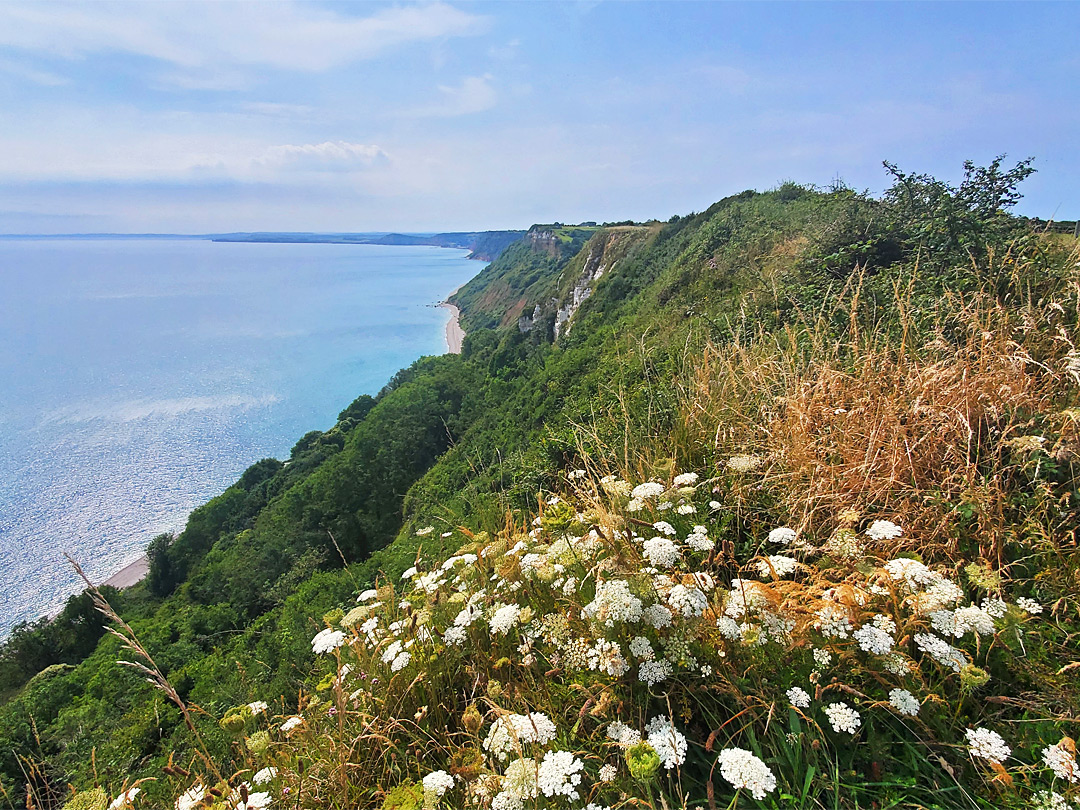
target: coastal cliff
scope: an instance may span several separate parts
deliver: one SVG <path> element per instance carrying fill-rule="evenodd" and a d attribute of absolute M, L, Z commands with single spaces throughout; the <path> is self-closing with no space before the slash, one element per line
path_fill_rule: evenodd
<path fill-rule="evenodd" d="M 0 654 L 0 793 L 50 809 L 104 784 L 112 797 L 142 778 L 143 799 L 163 808 L 200 789 L 189 806 L 231 807 L 253 795 L 304 807 L 495 806 L 565 806 L 568 797 L 602 806 L 822 806 L 1023 806 L 1056 786 L 1048 756 L 1068 778 L 1070 720 L 1080 714 L 1069 641 L 1080 629 L 1076 610 L 1077 358 L 1076 245 L 1068 235 L 1035 231 L 1002 210 L 1023 173 L 999 172 L 984 195 L 903 173 L 884 197 L 795 186 L 729 196 L 703 212 L 640 225 L 534 225 L 451 298 L 467 331 L 461 353 L 421 359 L 342 411 L 334 428 L 302 436 L 287 459 L 259 462 L 222 495 L 194 511 L 184 532 L 153 541 L 148 579 L 131 589 L 103 592 L 127 623 L 128 642 L 103 633 L 84 594 L 52 625 L 21 629 Z M 134 656 L 168 687 L 114 661 Z M 966 206 L 998 192 L 996 205 Z"/>

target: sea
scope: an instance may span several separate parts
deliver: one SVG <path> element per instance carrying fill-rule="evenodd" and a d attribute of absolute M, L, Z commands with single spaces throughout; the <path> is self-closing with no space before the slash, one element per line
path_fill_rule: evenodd
<path fill-rule="evenodd" d="M 294 443 L 309 430 L 332 428 L 338 413 L 361 394 L 376 394 L 396 371 L 422 356 L 446 353 L 445 328 L 451 313 L 436 304 L 483 268 L 464 251 L 444 248 L 325 244 L 241 243 L 179 238 L 0 238 L 0 640 L 18 623 L 54 613 L 82 586 L 63 554 L 76 559 L 94 582 L 101 582 L 140 557 L 152 536 L 181 530 L 191 510 L 226 489 L 251 464 L 265 457 L 287 458 Z"/>

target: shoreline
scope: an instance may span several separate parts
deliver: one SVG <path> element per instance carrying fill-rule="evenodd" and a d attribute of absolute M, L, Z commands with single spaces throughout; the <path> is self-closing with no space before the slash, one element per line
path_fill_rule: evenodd
<path fill-rule="evenodd" d="M 142 554 L 139 558 L 124 567 L 100 584 L 104 586 L 109 586 L 121 589 L 131 587 L 145 578 L 148 573 L 149 561 L 146 555 Z"/>
<path fill-rule="evenodd" d="M 465 335 L 459 321 L 460 311 L 456 306 L 445 301 L 439 303 L 440 307 L 448 309 L 451 313 L 451 317 L 446 326 L 445 331 L 445 341 L 447 345 L 448 353 L 455 354 L 461 354 L 463 342 Z"/>
<path fill-rule="evenodd" d="M 122 568 L 100 584 L 122 589 L 131 587 L 140 582 L 147 576 L 149 568 L 149 561 L 146 555 L 142 554 L 135 560 Z M 445 340 L 447 347 L 447 353 L 456 354 L 461 354 L 465 333 L 459 322 L 460 312 L 458 307 L 446 300 L 439 302 L 438 306 L 450 310 L 451 316 L 445 327 Z M 461 286 L 453 290 L 447 295 L 447 299 L 453 296 Z"/>
<path fill-rule="evenodd" d="M 465 284 L 462 284 L 450 292 L 443 301 L 439 302 L 438 307 L 449 309 L 451 316 L 445 328 L 445 340 L 447 347 L 447 353 L 456 354 L 461 354 L 465 333 L 460 324 L 460 310 L 456 305 L 449 303 L 449 299 Z"/>

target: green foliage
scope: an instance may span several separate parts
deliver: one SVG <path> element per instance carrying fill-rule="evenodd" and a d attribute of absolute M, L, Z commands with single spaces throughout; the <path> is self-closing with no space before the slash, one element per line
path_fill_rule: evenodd
<path fill-rule="evenodd" d="M 1039 239 L 1006 212 L 1031 168 L 1027 160 L 1005 171 L 1000 158 L 984 169 L 968 164 L 960 187 L 888 166 L 896 184 L 879 200 L 840 187 L 824 194 L 789 182 L 769 193 L 744 192 L 664 225 L 596 227 L 536 226 L 454 296 L 468 333 L 462 355 L 423 359 L 398 373 L 376 397 L 362 396 L 342 411 L 334 428 L 302 436 L 285 464 L 268 458 L 255 464 L 230 489 L 193 512 L 183 533 L 153 539 L 147 583 L 112 598 L 182 695 L 216 719 L 201 728 L 214 755 L 240 756 L 217 721 L 230 707 L 272 694 L 283 711 L 294 707 L 303 685 L 315 686 L 327 672 L 310 669 L 310 638 L 322 627 L 315 620 L 372 584 L 381 569 L 393 580 L 422 554 L 451 554 L 463 541 L 457 526 L 493 533 L 530 519 L 540 494 L 560 490 L 564 470 L 585 465 L 655 474 L 658 457 L 681 468 L 717 464 L 715 442 L 693 439 L 680 410 L 688 365 L 707 345 L 742 346 L 762 337 L 782 343 L 810 319 L 834 342 L 856 329 L 899 338 L 902 329 L 890 308 L 896 289 L 910 289 L 909 310 L 948 342 L 959 342 L 969 328 L 948 313 L 947 293 L 972 291 L 991 281 L 1001 301 L 1014 302 L 1022 288 L 1052 297 L 1067 268 L 1066 249 Z M 21 784 L 23 768 L 13 751 L 31 755 L 57 785 L 92 786 L 91 751 L 104 781 L 154 773 L 172 752 L 189 756 L 193 745 L 176 712 L 135 675 L 114 665 L 120 652 L 85 599 L 75 598 L 57 620 L 19 627 L 0 651 L 0 783 Z M 1071 461 L 1044 453 L 1010 467 L 1010 481 L 1023 481 L 1010 507 L 1017 540 L 1001 549 L 1013 571 L 1036 581 L 1038 599 L 1065 594 L 1061 582 L 1075 582 L 1080 563 L 1065 555 L 1047 576 L 1022 549 L 1044 529 L 1071 474 Z M 775 506 L 763 493 L 724 524 L 741 554 Z M 551 300 L 564 301 L 588 268 L 606 268 L 555 343 Z M 1018 689 L 1043 689 L 1055 678 L 1051 659 L 1033 653 L 1022 672 L 1008 665 Z M 989 520 L 975 493 L 954 505 L 956 536 L 974 537 Z M 803 749 L 812 760 L 809 781 L 853 782 L 851 775 Z M 545 513 L 548 529 L 574 525 L 564 506 Z M 843 289 L 860 291 L 854 307 L 836 305 Z M 540 304 L 540 318 L 523 333 L 517 324 Z M 985 668 L 996 679 L 1007 664 L 991 657 Z M 1049 418 L 1031 429 L 1051 436 Z M 1069 645 L 1064 630 L 1046 644 Z M 801 349 L 811 358 L 822 346 L 809 343 Z"/>

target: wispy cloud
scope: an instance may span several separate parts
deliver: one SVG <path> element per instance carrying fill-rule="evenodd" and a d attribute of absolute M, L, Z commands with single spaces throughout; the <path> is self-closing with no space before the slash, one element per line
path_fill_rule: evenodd
<path fill-rule="evenodd" d="M 60 86 L 70 84 L 69 79 L 52 72 L 41 70 L 18 60 L 0 58 L 0 72 L 20 77 L 33 83 L 44 86 Z"/>
<path fill-rule="evenodd" d="M 256 166 L 274 169 L 289 169 L 309 171 L 328 171 L 332 172 L 353 171 L 385 163 L 388 159 L 387 155 L 379 146 L 337 141 L 328 141 L 317 144 L 286 144 L 271 147 L 262 155 L 253 161 Z"/>
<path fill-rule="evenodd" d="M 297 2 L 253 3 L 244 2 L 191 4 L 151 3 L 0 2 L 0 45 L 70 59 L 118 51 L 153 58 L 187 70 L 204 71 L 240 66 L 267 66 L 290 70 L 317 72 L 375 56 L 407 44 L 482 33 L 488 26 L 487 18 L 466 12 L 442 2 L 386 8 L 361 18 Z M 185 74 L 165 74 L 180 80 Z"/>
<path fill-rule="evenodd" d="M 433 102 L 404 110 L 401 114 L 405 117 L 425 118 L 452 117 L 476 113 L 491 109 L 497 103 L 498 95 L 492 84 L 493 77 L 489 73 L 482 76 L 465 77 L 458 86 L 438 86 L 439 97 Z"/>

